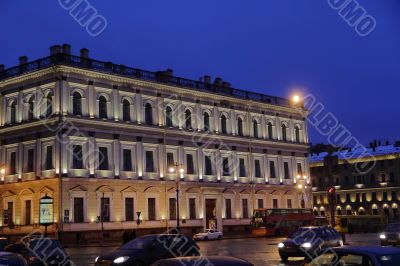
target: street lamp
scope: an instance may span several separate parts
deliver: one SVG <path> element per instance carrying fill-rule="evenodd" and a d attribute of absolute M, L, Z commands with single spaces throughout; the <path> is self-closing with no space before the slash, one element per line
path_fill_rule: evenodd
<path fill-rule="evenodd" d="M 297 177 L 297 181 L 298 185 L 297 186 L 300 192 L 301 196 L 301 205 L 303 205 L 304 203 L 304 207 L 302 206 L 300 207 L 305 208 L 305 193 L 307 188 L 307 177 L 306 175 L 302 175 L 298 174 Z"/>
<path fill-rule="evenodd" d="M 292 97 L 292 101 L 296 104 L 300 102 L 300 98 L 299 95 L 295 95 Z"/>
<path fill-rule="evenodd" d="M 179 182 L 184 172 L 183 164 L 175 163 L 174 164 L 174 165 L 170 167 L 169 172 L 172 173 L 178 173 L 178 171 L 180 175 L 177 175 L 176 180 L 176 209 L 177 227 L 178 233 L 180 230 L 180 223 L 179 204 L 179 198 L 180 182 Z"/>

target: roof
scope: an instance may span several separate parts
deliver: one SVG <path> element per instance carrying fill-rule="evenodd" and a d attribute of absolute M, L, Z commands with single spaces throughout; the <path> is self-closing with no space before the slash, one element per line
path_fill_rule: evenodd
<path fill-rule="evenodd" d="M 393 247 L 370 246 L 348 246 L 350 247 L 346 247 L 334 248 L 334 251 L 339 252 L 337 253 L 343 252 L 360 253 L 365 254 L 365 253 L 377 255 L 377 256 L 395 254 L 400 254 L 400 249 Z"/>
<path fill-rule="evenodd" d="M 332 153 L 332 156 L 338 156 L 339 160 L 344 160 L 364 158 L 369 157 L 376 156 L 380 156 L 394 154 L 400 154 L 400 147 L 393 144 L 389 145 L 378 146 L 374 149 L 369 147 L 361 147 L 357 149 L 348 149 L 335 152 Z M 318 154 L 310 154 L 310 163 L 322 162 L 329 152 L 322 152 Z"/>

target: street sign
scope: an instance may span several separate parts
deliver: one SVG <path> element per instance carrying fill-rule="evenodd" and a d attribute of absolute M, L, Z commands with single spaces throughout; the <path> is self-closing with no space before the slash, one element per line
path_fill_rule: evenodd
<path fill-rule="evenodd" d="M 39 221 L 40 225 L 49 226 L 47 225 L 52 225 L 54 222 L 54 199 L 46 195 L 45 197 L 40 198 L 39 206 L 40 216 L 39 214 L 40 218 Z"/>

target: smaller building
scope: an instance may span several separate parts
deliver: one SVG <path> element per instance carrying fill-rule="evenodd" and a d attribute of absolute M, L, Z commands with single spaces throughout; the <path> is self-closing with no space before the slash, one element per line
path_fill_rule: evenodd
<path fill-rule="evenodd" d="M 400 141 L 390 145 L 387 141 L 384 146 L 379 142 L 375 141 L 366 149 L 348 149 L 329 153 L 326 151 L 311 154 L 310 161 L 310 167 L 314 213 L 320 215 L 329 215 L 328 188 L 335 187 L 334 206 L 336 215 L 387 215 L 390 221 L 399 220 L 398 206 L 399 202 L 400 176 Z M 331 156 L 333 164 L 328 165 L 327 155 Z"/>

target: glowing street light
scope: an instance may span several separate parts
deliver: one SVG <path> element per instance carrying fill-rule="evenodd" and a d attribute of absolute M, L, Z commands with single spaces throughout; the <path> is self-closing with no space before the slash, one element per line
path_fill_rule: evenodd
<path fill-rule="evenodd" d="M 295 95 L 292 97 L 292 101 L 296 104 L 300 102 L 300 96 L 299 95 Z"/>

